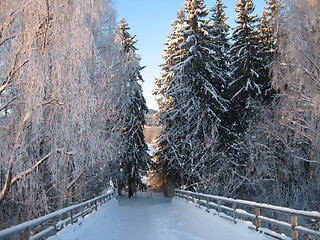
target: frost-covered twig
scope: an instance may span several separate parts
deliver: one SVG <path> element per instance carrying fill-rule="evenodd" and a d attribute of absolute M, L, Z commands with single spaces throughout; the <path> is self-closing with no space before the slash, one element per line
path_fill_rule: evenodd
<path fill-rule="evenodd" d="M 29 174 L 36 168 L 39 166 L 51 156 L 51 153 L 48 154 L 31 167 L 24 171 L 17 174 L 17 175 L 13 177 L 13 162 L 14 161 L 10 160 L 10 164 L 7 175 L 5 184 L 0 194 L 0 204 L 2 203 L 8 194 L 10 190 L 14 184 L 25 176 Z"/>

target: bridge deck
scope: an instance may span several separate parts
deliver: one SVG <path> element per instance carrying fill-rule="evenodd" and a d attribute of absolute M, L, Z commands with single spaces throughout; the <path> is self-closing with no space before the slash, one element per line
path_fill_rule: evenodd
<path fill-rule="evenodd" d="M 112 240 L 144 240 L 204 240 L 208 239 L 239 240 L 265 240 L 269 238 L 248 229 L 244 223 L 240 223 L 236 224 L 212 215 L 193 205 L 187 204 L 185 200 L 168 199 L 160 197 L 152 197 L 154 198 L 136 199 L 126 199 L 112 200 L 97 211 L 85 219 L 81 221 L 80 226 L 78 223 L 63 230 L 56 236 L 49 239 L 54 240 L 86 240 L 90 239 L 101 240 L 111 239 Z"/>

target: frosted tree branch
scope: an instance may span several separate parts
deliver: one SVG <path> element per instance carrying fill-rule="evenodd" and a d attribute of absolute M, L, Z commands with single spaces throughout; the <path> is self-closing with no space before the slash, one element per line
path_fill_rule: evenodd
<path fill-rule="evenodd" d="M 0 206 L 8 194 L 10 190 L 14 184 L 25 176 L 29 174 L 33 171 L 51 156 L 51 153 L 50 153 L 48 154 L 31 167 L 24 171 L 19 173 L 15 176 L 13 178 L 13 156 L 10 160 L 10 164 L 7 175 L 5 184 L 0 194 Z"/>

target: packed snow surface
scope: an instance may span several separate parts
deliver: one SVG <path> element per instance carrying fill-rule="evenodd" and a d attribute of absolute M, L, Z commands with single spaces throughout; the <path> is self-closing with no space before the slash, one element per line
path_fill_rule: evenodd
<path fill-rule="evenodd" d="M 164 197 L 146 195 L 150 198 L 128 199 L 113 199 L 101 207 L 95 212 L 78 223 L 64 229 L 55 236 L 51 237 L 50 240 L 135 240 L 213 240 L 265 240 L 270 239 L 263 235 L 249 230 L 244 222 L 234 223 L 218 217 L 206 211 L 187 201 L 173 198 L 172 200 Z"/>
<path fill-rule="evenodd" d="M 151 154 L 155 151 L 155 149 L 152 145 L 148 145 L 148 153 Z"/>

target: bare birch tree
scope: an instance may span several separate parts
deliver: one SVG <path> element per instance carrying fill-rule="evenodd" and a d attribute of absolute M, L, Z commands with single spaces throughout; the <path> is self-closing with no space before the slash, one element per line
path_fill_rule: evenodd
<path fill-rule="evenodd" d="M 41 0 L 31 1 L 5 0 L 0 2 L 0 52 L 3 57 L 0 61 L 0 151 L 0 178 L 1 182 L 0 207 L 5 211 L 1 216 L 1 222 L 9 225 L 13 222 L 29 219 L 74 201 L 89 197 L 97 192 L 90 192 L 91 187 L 98 184 L 87 179 L 103 178 L 101 170 L 105 165 L 110 147 L 102 150 L 102 145 L 112 145 L 111 141 L 101 144 L 100 139 L 102 132 L 98 124 L 104 116 L 97 111 L 101 106 L 100 99 L 107 95 L 110 85 L 100 82 L 107 82 L 115 56 L 112 52 L 111 43 L 115 19 L 115 15 L 111 0 L 87 1 L 64 1 Z M 101 191 L 104 184 L 100 185 L 92 191 Z M 12 216 L 12 222 L 4 221 L 7 216 Z M 104 106 L 109 114 L 113 108 Z M 101 45 L 105 47 L 102 52 Z"/>
<path fill-rule="evenodd" d="M 289 174 L 285 181 L 290 184 L 293 197 L 296 197 L 297 203 L 301 205 L 301 199 L 303 199 L 309 207 L 316 207 L 315 199 L 319 198 L 319 188 L 320 152 L 320 108 L 319 110 L 320 102 L 319 92 L 320 86 L 320 20 L 319 15 L 320 5 L 319 1 L 309 0 L 307 1 L 295 0 L 286 1 L 288 11 L 286 15 L 287 18 L 286 23 L 287 29 L 290 34 L 287 41 L 280 47 L 280 62 L 275 71 L 274 87 L 280 92 L 280 100 L 277 111 L 277 118 L 280 125 L 279 138 L 283 142 L 285 157 L 286 170 Z"/>

